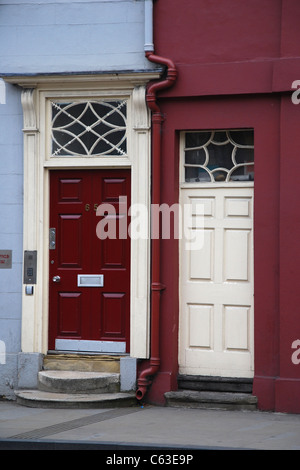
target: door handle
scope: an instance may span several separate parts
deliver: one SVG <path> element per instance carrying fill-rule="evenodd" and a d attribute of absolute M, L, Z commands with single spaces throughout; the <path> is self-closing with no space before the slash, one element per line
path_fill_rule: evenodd
<path fill-rule="evenodd" d="M 58 283 L 59 283 L 61 279 L 60 276 L 56 275 L 58 276 L 54 276 L 52 279 L 53 282 Z"/>

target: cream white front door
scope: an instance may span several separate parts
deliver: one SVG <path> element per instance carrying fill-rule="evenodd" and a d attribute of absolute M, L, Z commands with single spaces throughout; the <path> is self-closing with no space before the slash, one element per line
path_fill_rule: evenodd
<path fill-rule="evenodd" d="M 181 374 L 232 377 L 253 377 L 253 332 L 254 328 L 253 295 L 253 182 L 228 183 L 214 183 L 182 184 L 180 191 L 181 207 L 191 208 L 193 224 L 184 227 L 180 244 L 180 322 L 179 345 L 179 370 Z M 194 240 L 195 229 L 200 235 L 197 247 L 188 244 L 187 239 Z"/>

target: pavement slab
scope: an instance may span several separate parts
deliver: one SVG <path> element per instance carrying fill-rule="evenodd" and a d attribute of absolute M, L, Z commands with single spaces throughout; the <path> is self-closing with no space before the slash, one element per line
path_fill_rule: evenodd
<path fill-rule="evenodd" d="M 12 445 L 15 442 L 32 443 L 65 443 L 82 445 L 84 443 L 92 445 L 107 446 L 118 448 L 122 445 L 132 448 L 144 446 L 151 449 L 163 447 L 180 449 L 259 450 L 300 450 L 300 415 L 285 414 L 255 411 L 234 411 L 145 406 L 105 409 L 61 409 L 29 408 L 13 402 L 0 402 L 0 449 L 5 447 L 5 443 Z"/>

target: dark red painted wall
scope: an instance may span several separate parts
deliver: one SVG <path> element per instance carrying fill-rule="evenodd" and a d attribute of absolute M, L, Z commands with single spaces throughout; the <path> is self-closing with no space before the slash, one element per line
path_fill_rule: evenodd
<path fill-rule="evenodd" d="M 155 53 L 173 60 L 178 71 L 178 80 L 172 88 L 160 94 L 159 103 L 165 118 L 162 131 L 161 194 L 162 201 L 171 204 L 178 202 L 179 178 L 178 131 L 183 130 L 246 127 L 253 127 L 255 134 L 255 216 L 254 220 L 255 240 L 254 244 L 255 270 L 255 365 L 254 392 L 258 397 L 260 409 L 299 413 L 300 409 L 300 365 L 292 363 L 292 342 L 300 337 L 300 186 L 298 182 L 300 173 L 300 106 L 291 103 L 292 82 L 300 79 L 300 3 L 296 0 L 253 0 L 245 2 L 238 0 L 155 0 L 154 5 L 154 33 Z M 163 392 L 176 389 L 178 325 L 178 241 L 163 241 L 161 257 L 162 283 L 166 285 L 161 301 L 161 367 L 147 396 L 150 401 L 163 403 Z"/>
<path fill-rule="evenodd" d="M 299 286 L 300 272 L 300 188 L 297 175 L 300 171 L 300 107 L 292 104 L 289 96 L 283 96 L 281 103 L 280 158 L 280 282 L 279 290 L 280 294 L 280 341 L 279 350 L 280 372 L 276 385 L 275 403 L 278 410 L 300 413 L 300 404 L 299 400 L 300 392 L 300 364 L 294 364 L 291 359 L 293 351 L 291 347 L 294 340 L 300 339 L 300 313 L 299 309 L 300 291 Z"/>
<path fill-rule="evenodd" d="M 172 51 L 173 60 L 178 64 L 213 63 L 243 61 L 269 57 L 277 57 L 280 50 L 281 0 L 251 0 L 246 2 L 239 0 L 188 0 L 184 2 L 180 0 L 156 0 L 155 5 L 155 32 L 154 41 L 156 46 Z"/>

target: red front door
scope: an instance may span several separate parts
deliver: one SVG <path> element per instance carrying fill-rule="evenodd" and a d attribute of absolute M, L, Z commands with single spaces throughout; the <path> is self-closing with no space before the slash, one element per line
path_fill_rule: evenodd
<path fill-rule="evenodd" d="M 118 238 L 118 227 L 120 219 L 128 216 L 120 211 L 119 196 L 127 196 L 127 206 L 130 206 L 130 170 L 60 170 L 50 172 L 50 229 L 49 264 L 49 349 L 109 352 L 129 352 L 130 282 L 130 237 Z M 110 204 L 115 211 L 106 216 L 116 225 L 116 238 L 111 238 L 112 233 L 106 238 L 97 236 L 96 228 L 102 218 L 95 211 L 100 204 Z"/>

